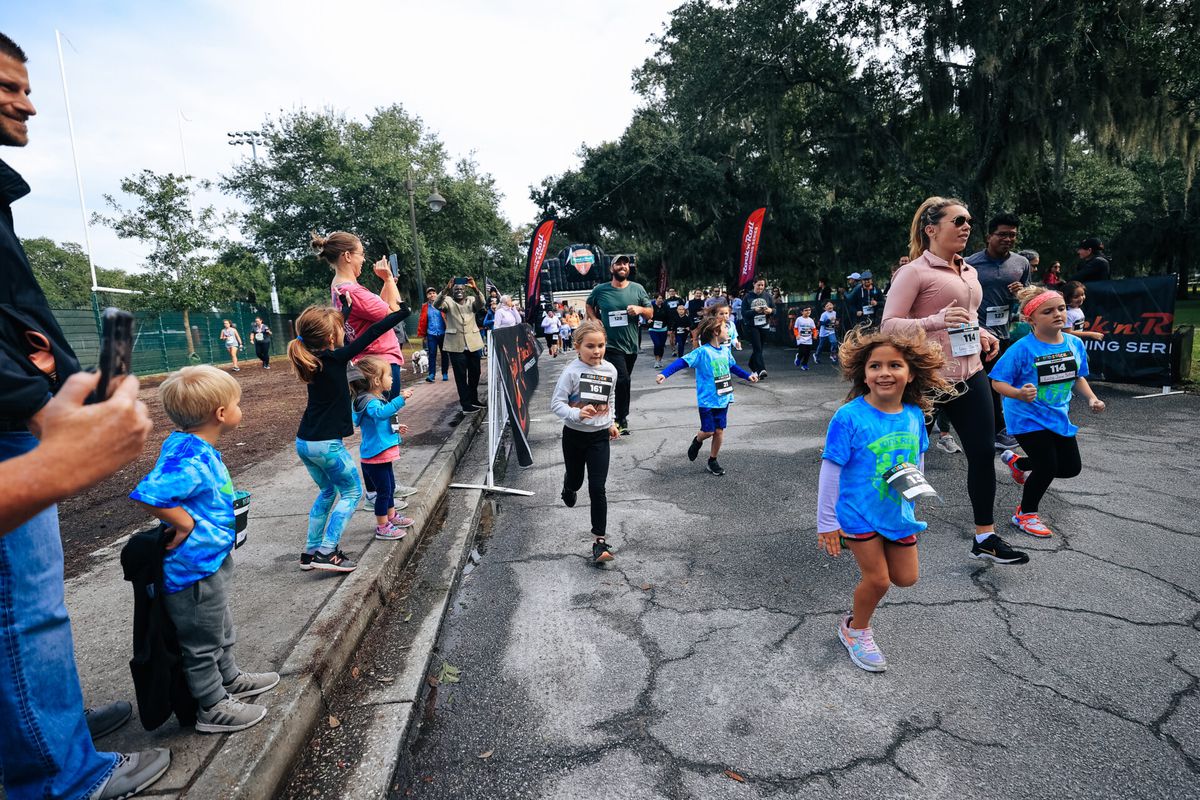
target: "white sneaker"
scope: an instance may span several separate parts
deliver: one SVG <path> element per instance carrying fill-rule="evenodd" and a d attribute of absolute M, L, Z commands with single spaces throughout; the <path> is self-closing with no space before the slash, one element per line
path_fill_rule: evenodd
<path fill-rule="evenodd" d="M 255 725 L 266 716 L 267 707 L 243 702 L 227 696 L 208 710 L 200 709 L 197 713 L 195 731 L 205 733 L 222 733 L 240 731 Z"/>

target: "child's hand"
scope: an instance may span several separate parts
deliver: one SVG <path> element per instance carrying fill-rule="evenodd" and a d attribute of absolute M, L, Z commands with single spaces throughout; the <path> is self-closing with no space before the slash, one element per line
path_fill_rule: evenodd
<path fill-rule="evenodd" d="M 410 388 L 402 390 L 401 395 L 406 401 L 411 398 L 413 394 L 413 390 Z"/>
<path fill-rule="evenodd" d="M 616 425 L 612 425 L 609 430 L 610 440 L 617 440 L 620 436 L 620 432 Z"/>
<path fill-rule="evenodd" d="M 756 373 L 751 373 L 750 376 L 749 381 L 752 383 L 756 383 L 759 381 L 758 374 Z"/>
<path fill-rule="evenodd" d="M 1026 383 L 1018 391 L 1018 399 L 1028 403 L 1036 400 L 1037 394 L 1037 390 L 1036 386 L 1030 383 Z"/>
<path fill-rule="evenodd" d="M 841 540 L 843 532 L 839 529 L 830 532 L 818 533 L 818 548 L 823 550 L 831 556 L 835 557 L 839 555 L 842 549 Z"/>
<path fill-rule="evenodd" d="M 410 429 L 408 425 L 402 423 L 398 425 L 398 433 L 402 435 L 407 435 Z"/>
<path fill-rule="evenodd" d="M 1104 339 L 1104 333 L 1097 331 L 1084 331 L 1079 334 L 1082 336 L 1089 339 L 1100 341 Z"/>
<path fill-rule="evenodd" d="M 740 340 L 737 340 L 734 345 L 735 349 L 739 351 L 742 350 L 742 345 Z"/>
<path fill-rule="evenodd" d="M 1089 408 L 1094 413 L 1099 413 L 1104 411 L 1106 407 L 1105 402 L 1094 396 L 1089 399 Z"/>
<path fill-rule="evenodd" d="M 599 406 L 588 404 L 586 404 L 580 407 L 580 415 L 581 419 L 590 419 L 599 415 L 602 410 Z"/>
<path fill-rule="evenodd" d="M 656 377 L 656 384 L 662 384 L 666 380 L 666 376 L 660 373 Z"/>

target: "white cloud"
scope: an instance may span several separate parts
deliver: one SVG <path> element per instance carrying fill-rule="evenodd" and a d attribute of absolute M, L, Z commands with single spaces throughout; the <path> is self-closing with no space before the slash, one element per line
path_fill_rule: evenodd
<path fill-rule="evenodd" d="M 527 187 L 577 164 L 578 147 L 618 137 L 639 101 L 631 87 L 631 71 L 654 51 L 646 38 L 658 33 L 678 0 L 520 1 L 448 0 L 440 3 L 396 2 L 255 2 L 211 0 L 174 10 L 171 4 L 126 2 L 42 8 L 4 29 L 28 51 L 38 117 L 31 121 L 31 145 L 0 152 L 33 185 L 34 193 L 15 207 L 20 235 L 82 241 L 82 230 L 54 43 L 55 27 L 72 42 L 64 47 L 79 153 L 89 210 L 101 210 L 103 193 L 117 194 L 120 178 L 142 169 L 183 171 L 178 112 L 184 113 L 183 144 L 191 174 L 216 179 L 238 158 L 250 155 L 228 146 L 226 132 L 253 128 L 282 109 L 330 107 L 358 117 L 377 107 L 399 102 L 437 133 L 454 157 L 472 153 L 505 194 L 502 209 L 513 223 L 531 221 L 535 213 Z M 93 250 L 98 265 L 134 268 L 142 255 L 138 244 L 119 241 L 107 229 L 92 227 Z"/>

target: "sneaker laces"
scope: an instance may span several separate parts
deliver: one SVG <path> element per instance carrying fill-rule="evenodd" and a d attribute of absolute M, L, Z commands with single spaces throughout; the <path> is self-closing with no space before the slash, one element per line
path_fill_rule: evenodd
<path fill-rule="evenodd" d="M 870 653 L 879 653 L 878 648 L 873 639 L 873 629 L 869 627 L 859 631 L 855 637 L 858 643 L 861 645 L 862 649 Z"/>

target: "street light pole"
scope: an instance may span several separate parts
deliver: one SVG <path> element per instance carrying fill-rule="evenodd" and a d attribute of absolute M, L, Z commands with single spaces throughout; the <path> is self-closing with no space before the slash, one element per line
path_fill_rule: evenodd
<path fill-rule="evenodd" d="M 410 204 L 410 220 L 412 235 L 412 244 L 417 284 L 417 296 L 423 297 L 425 287 L 420 258 L 417 227 L 415 211 L 415 187 L 411 165 L 408 170 L 408 177 L 405 184 Z"/>
<path fill-rule="evenodd" d="M 257 145 L 265 143 L 265 139 L 260 131 L 245 131 L 241 132 L 231 132 L 227 134 L 230 146 L 250 145 L 252 149 L 252 158 L 257 164 Z M 280 306 L 277 289 L 275 273 L 272 265 L 268 262 L 272 314 L 280 315 Z"/>

